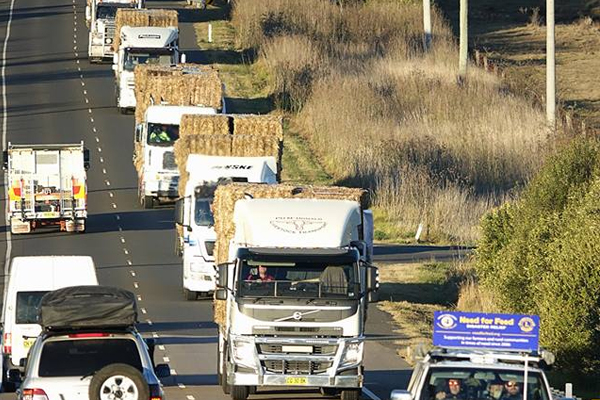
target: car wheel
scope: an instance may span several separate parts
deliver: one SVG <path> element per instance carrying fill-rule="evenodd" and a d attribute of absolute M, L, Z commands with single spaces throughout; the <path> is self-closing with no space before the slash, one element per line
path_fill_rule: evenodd
<path fill-rule="evenodd" d="M 352 389 L 348 390 L 343 390 L 341 393 L 341 400 L 358 400 L 360 399 L 361 391 L 360 389 Z"/>
<path fill-rule="evenodd" d="M 245 400 L 248 398 L 249 394 L 249 387 L 247 386 L 231 386 L 230 388 L 231 392 L 231 396 L 232 400 Z"/>
<path fill-rule="evenodd" d="M 149 387 L 140 371 L 130 365 L 122 364 L 112 364 L 103 368 L 96 373 L 90 383 L 88 394 L 90 400 L 144 400 L 149 398 Z"/>

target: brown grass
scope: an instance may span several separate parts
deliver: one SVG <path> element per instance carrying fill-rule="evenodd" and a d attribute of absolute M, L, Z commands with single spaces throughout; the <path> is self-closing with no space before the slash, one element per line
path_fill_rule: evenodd
<path fill-rule="evenodd" d="M 554 137 L 546 133 L 543 113 L 531 101 L 511 94 L 500 79 L 477 69 L 471 68 L 466 85 L 458 85 L 456 75 L 456 49 L 449 29 L 438 13 L 434 13 L 434 51 L 423 55 L 421 43 L 421 10 L 418 4 L 380 0 L 346 7 L 343 12 L 330 2 L 311 0 L 299 3 L 282 0 L 237 0 L 232 19 L 238 33 L 237 44 L 242 47 L 259 49 L 261 60 L 270 70 L 272 91 L 280 107 L 296 112 L 294 122 L 333 178 L 342 183 L 367 186 L 376 189 L 376 206 L 386 209 L 389 220 L 403 232 L 423 221 L 427 225 L 431 240 L 472 241 L 478 237 L 477 225 L 481 215 L 527 181 L 538 168 L 545 155 L 553 150 Z"/>

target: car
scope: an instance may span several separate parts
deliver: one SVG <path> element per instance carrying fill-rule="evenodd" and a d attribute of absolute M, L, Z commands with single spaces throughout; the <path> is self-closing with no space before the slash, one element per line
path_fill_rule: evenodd
<path fill-rule="evenodd" d="M 39 319 L 44 330 L 34 343 L 24 364 L 24 378 L 21 386 L 17 391 L 17 399 L 22 400 L 98 400 L 103 399 L 160 400 L 165 398 L 160 379 L 170 376 L 170 367 L 166 364 L 153 365 L 154 339 L 144 339 L 136 329 L 137 312 L 134 295 L 130 291 L 104 286 L 79 286 L 50 292 L 42 298 Z M 18 369 L 13 369 L 8 373 L 15 380 L 20 373 Z"/>
<path fill-rule="evenodd" d="M 432 348 L 416 363 L 407 390 L 393 390 L 390 397 L 391 400 L 438 400 L 449 399 L 478 400 L 523 399 L 523 392 L 527 390 L 527 400 L 552 400 L 552 395 L 545 371 L 554 360 L 552 353 L 546 351 L 536 352 L 509 352 L 496 350 Z"/>
<path fill-rule="evenodd" d="M 42 330 L 37 320 L 39 302 L 46 293 L 63 287 L 81 285 L 98 285 L 94 262 L 90 256 L 32 256 L 30 257 L 16 257 L 12 259 L 9 278 L 3 310 L 2 359 L 4 373 L 19 367 L 21 359 L 26 357 L 29 349 Z M 3 391 L 14 391 L 18 382 L 12 381 L 8 375 L 3 375 Z"/>

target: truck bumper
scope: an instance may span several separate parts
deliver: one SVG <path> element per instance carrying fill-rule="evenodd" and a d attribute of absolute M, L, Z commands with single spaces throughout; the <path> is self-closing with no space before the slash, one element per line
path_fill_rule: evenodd
<path fill-rule="evenodd" d="M 122 88 L 121 86 L 118 98 L 118 107 L 121 109 L 127 109 L 132 110 L 136 108 L 136 103 L 135 94 L 133 88 Z"/>
<path fill-rule="evenodd" d="M 327 376 L 303 375 L 274 375 L 269 374 L 265 375 L 251 374 L 235 372 L 229 375 L 228 380 L 230 384 L 238 386 L 284 386 L 289 387 L 293 386 L 298 387 L 323 387 L 346 388 L 361 388 L 363 384 L 363 375 L 345 376 L 335 376 L 331 377 Z"/>
<path fill-rule="evenodd" d="M 107 62 L 108 60 L 112 61 L 113 55 L 114 53 L 110 45 L 97 45 L 91 44 L 89 47 L 89 55 L 88 53 L 89 58 L 106 60 Z"/>
<path fill-rule="evenodd" d="M 184 288 L 194 292 L 209 293 L 214 292 L 216 285 L 215 287 L 214 273 L 212 274 L 201 272 L 189 272 L 184 275 L 183 286 Z"/>
<path fill-rule="evenodd" d="M 166 176 L 160 180 L 146 181 L 144 187 L 144 195 L 153 197 L 163 201 L 175 201 L 179 196 L 178 190 L 178 186 L 179 176 L 175 175 L 176 176 Z"/>

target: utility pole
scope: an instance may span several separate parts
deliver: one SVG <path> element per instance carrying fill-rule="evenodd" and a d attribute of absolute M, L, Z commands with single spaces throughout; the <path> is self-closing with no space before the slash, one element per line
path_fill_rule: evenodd
<path fill-rule="evenodd" d="M 431 43 L 432 34 L 431 17 L 431 0 L 423 0 L 423 14 L 424 36 L 424 42 L 423 40 L 424 49 L 426 52 L 430 49 Z"/>
<path fill-rule="evenodd" d="M 468 48 L 468 0 L 460 0 L 460 31 L 459 54 L 459 78 L 462 82 L 466 78 L 467 70 Z"/>
<path fill-rule="evenodd" d="M 555 38 L 555 9 L 554 0 L 546 0 L 546 18 L 547 38 L 546 71 L 547 75 L 546 84 L 546 103 L 547 121 L 549 129 L 554 131 L 556 127 L 556 81 Z"/>

